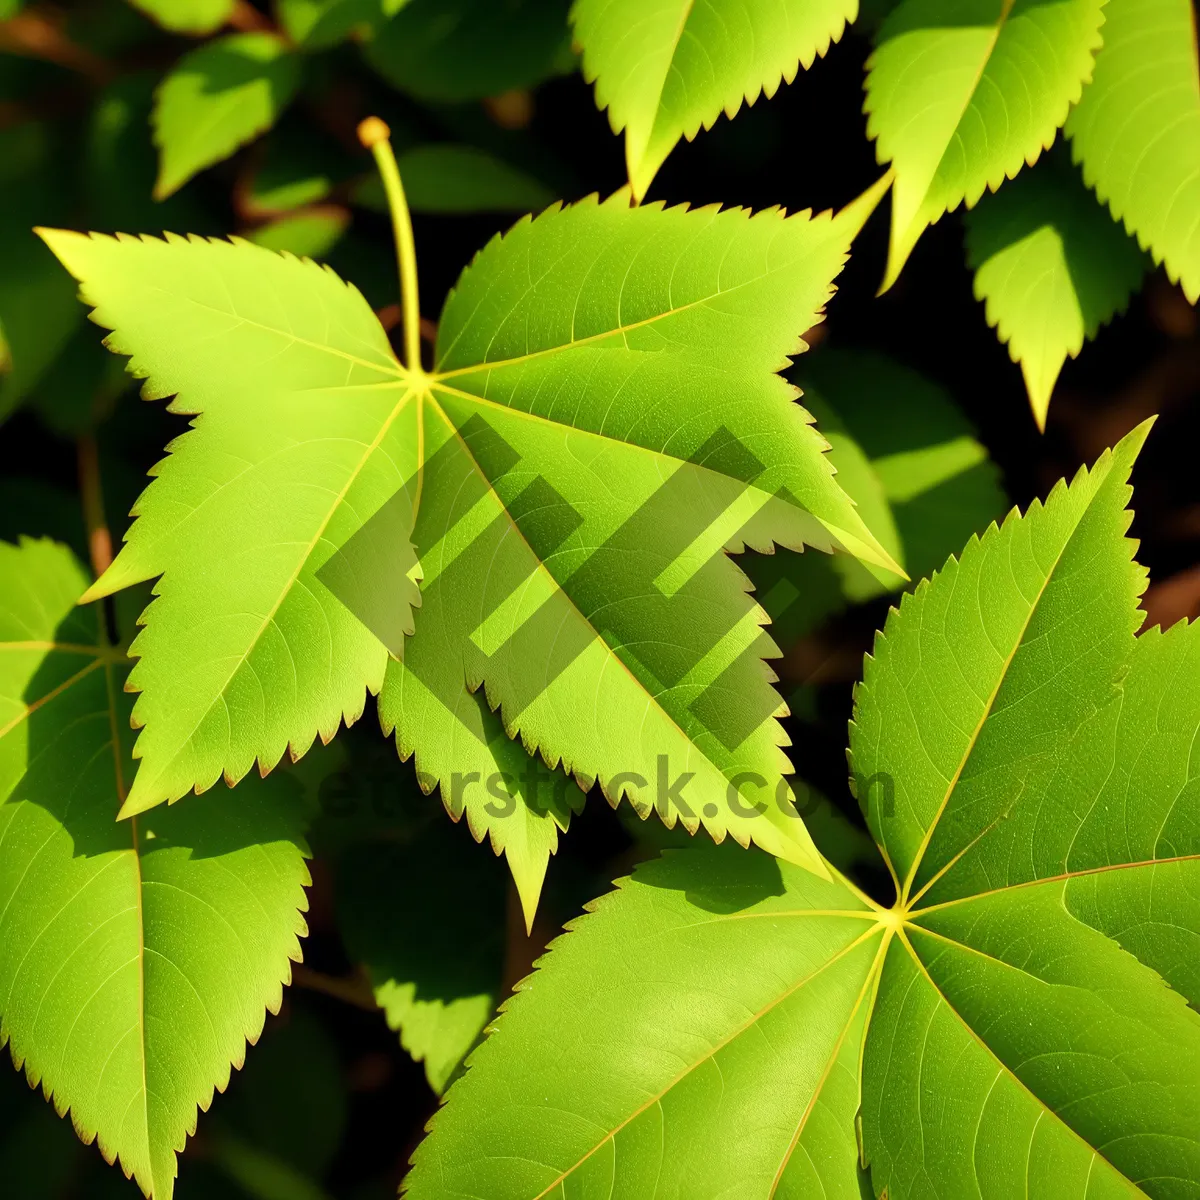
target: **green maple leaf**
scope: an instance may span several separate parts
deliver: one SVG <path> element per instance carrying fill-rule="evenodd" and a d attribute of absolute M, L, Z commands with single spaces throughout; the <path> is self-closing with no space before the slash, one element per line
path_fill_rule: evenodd
<path fill-rule="evenodd" d="M 1086 339 L 1094 338 L 1102 325 L 1123 309 L 1145 274 L 1147 262 L 1139 248 L 1104 211 L 1073 170 L 1047 160 L 983 202 L 967 216 L 967 257 L 975 273 L 975 296 L 986 302 L 987 318 L 1022 369 L 1035 421 L 1042 430 L 1056 380 L 1068 356 L 1076 357 Z"/>
<path fill-rule="evenodd" d="M 883 290 L 894 282 L 924 229 L 963 202 L 971 208 L 987 189 L 995 190 L 1049 147 L 1088 78 L 1100 42 L 1104 0 L 1065 0 L 1056 4 L 1034 0 L 905 0 L 883 23 L 867 70 L 866 103 L 869 136 L 876 139 L 879 162 L 892 164 L 894 175 L 891 241 Z"/>
<path fill-rule="evenodd" d="M 1195 10 L 1190 0 L 1109 0 L 1105 8 L 1104 46 L 1096 58 L 1094 77 L 1067 122 L 1066 130 L 1087 182 L 1157 261 L 1165 264 L 1170 279 L 1179 282 L 1192 304 L 1200 297 L 1200 227 L 1194 217 L 1200 205 L 1200 77 Z"/>
<path fill-rule="evenodd" d="M 88 579 L 70 551 L 54 542 L 25 540 L 19 547 L 0 542 L 0 1043 L 7 1042 L 17 1065 L 110 1161 L 117 1159 L 148 1196 L 163 1200 L 172 1196 L 178 1153 L 195 1127 L 197 1108 L 206 1108 L 262 1029 L 266 1009 L 277 1010 L 299 948 L 308 878 L 293 786 L 282 776 L 129 822 L 115 821 L 132 768 L 127 743 L 129 707 L 122 689 L 128 663 L 98 633 L 95 610 L 75 607 Z"/>
<path fill-rule="evenodd" d="M 134 647 L 138 770 L 123 811 L 132 814 L 302 753 L 363 713 L 367 691 L 380 693 L 380 716 L 428 790 L 439 784 L 448 809 L 507 854 L 529 915 L 550 855 L 580 793 L 561 787 L 525 750 L 649 814 L 657 799 L 663 818 L 816 864 L 810 841 L 789 805 L 779 701 L 762 660 L 775 654 L 743 576 L 723 554 L 746 545 L 841 548 L 893 567 L 834 480 L 821 440 L 777 374 L 822 309 L 864 210 L 859 202 L 840 217 L 631 207 L 621 195 L 550 211 L 491 243 L 462 276 L 441 317 L 434 371 L 400 365 L 363 297 L 326 269 L 241 243 L 44 233 L 136 375 L 147 378 L 144 394 L 198 418 L 155 471 L 123 550 L 88 598 L 161 576 Z"/>
<path fill-rule="evenodd" d="M 851 761 L 870 826 L 897 879 L 898 903 L 885 909 L 841 879 L 822 880 L 782 862 L 712 847 L 676 852 L 642 867 L 575 924 L 510 1003 L 437 1114 L 406 1184 L 412 1200 L 475 1194 L 492 1200 L 594 1194 L 629 1200 L 666 1196 L 857 1197 L 1187 1195 L 1200 1175 L 1200 974 L 1194 949 L 1200 939 L 1200 799 L 1193 754 L 1200 723 L 1200 625 L 1134 637 L 1144 573 L 1130 560 L 1126 482 L 1144 427 L 1029 512 L 992 528 L 890 614 L 856 698 Z"/>
<path fill-rule="evenodd" d="M 213 41 L 186 55 L 163 80 L 156 93 L 153 116 L 154 140 L 161 153 L 154 198 L 160 200 L 172 195 L 196 173 L 224 159 L 270 127 L 289 102 L 300 84 L 300 62 L 277 35 L 256 32 L 230 35 Z"/>
<path fill-rule="evenodd" d="M 755 0 L 716 0 L 702 4 L 680 0 L 577 0 L 571 13 L 577 41 L 582 48 L 584 77 L 595 83 L 597 104 L 607 110 L 614 133 L 625 132 L 628 175 L 635 197 L 643 197 L 661 165 L 681 136 L 692 140 L 701 128 L 710 129 L 722 112 L 732 119 L 744 103 L 753 104 L 760 95 L 772 97 L 782 82 L 792 82 L 799 67 L 809 68 L 818 56 L 823 56 L 857 14 L 859 0 L 784 0 L 766 5 Z"/>

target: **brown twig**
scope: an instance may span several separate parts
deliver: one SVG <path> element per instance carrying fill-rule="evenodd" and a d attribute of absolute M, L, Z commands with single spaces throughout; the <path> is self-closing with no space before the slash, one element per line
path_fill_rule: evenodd
<path fill-rule="evenodd" d="M 99 578 L 110 567 L 113 557 L 112 539 L 105 514 L 97 443 L 93 435 L 82 435 L 77 442 L 77 454 L 79 479 L 90 560 L 95 577 Z"/>
<path fill-rule="evenodd" d="M 228 19 L 228 25 L 239 32 L 278 32 L 266 15 L 245 0 L 237 0 Z"/>
<path fill-rule="evenodd" d="M 301 964 L 293 966 L 293 985 L 335 998 L 366 1011 L 377 1012 L 379 1008 L 367 980 L 360 975 L 339 978 L 315 971 Z"/>
<path fill-rule="evenodd" d="M 81 74 L 96 86 L 104 86 L 113 79 L 115 72 L 111 64 L 91 51 L 72 42 L 66 35 L 59 21 L 45 13 L 33 10 L 20 13 L 0 24 L 0 50 L 16 55 L 48 61 Z"/>

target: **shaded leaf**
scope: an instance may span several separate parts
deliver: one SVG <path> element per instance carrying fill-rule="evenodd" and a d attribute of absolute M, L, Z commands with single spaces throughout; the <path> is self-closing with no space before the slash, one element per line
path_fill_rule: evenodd
<path fill-rule="evenodd" d="M 563 46 L 570 40 L 566 20 L 569 0 L 410 0 L 397 9 L 393 3 L 394 16 L 380 27 L 365 47 L 366 60 L 388 83 L 425 101 L 461 101 L 495 95 L 512 89 L 532 86 L 554 72 Z"/>
<path fill-rule="evenodd" d="M 505 927 L 505 876 L 490 853 L 441 821 L 405 843 L 365 844 L 350 850 L 339 865 L 339 927 L 352 957 L 366 966 L 376 998 L 405 1049 L 424 1066 L 431 1089 L 440 1094 L 495 1012 L 500 993 Z"/>
<path fill-rule="evenodd" d="M 225 1144 L 232 1139 L 255 1152 L 270 1156 L 310 1179 L 323 1177 L 340 1149 L 348 1118 L 348 1102 L 338 1050 L 319 1020 L 293 1007 L 283 1022 L 276 1022 L 259 1044 L 213 1120 L 220 1125 L 213 1135 Z M 227 1155 L 218 1152 L 218 1159 L 231 1158 L 231 1166 L 247 1157 L 240 1148 Z"/>
<path fill-rule="evenodd" d="M 32 122 L 0 131 L 0 299 L 0 423 L 27 398 L 79 325 L 78 310 L 52 260 L 31 230 L 36 223 L 60 220 L 69 201 L 61 185 L 61 167 L 56 165 L 58 151 L 44 125 Z"/>
<path fill-rule="evenodd" d="M 178 193 L 157 201 L 152 194 L 158 169 L 158 155 L 147 133 L 154 107 L 154 92 L 160 77 L 157 72 L 143 71 L 121 76 L 98 93 L 88 119 L 82 162 L 82 174 L 90 221 L 95 228 L 113 232 L 142 227 L 158 228 L 173 224 L 195 233 L 212 233 L 225 229 L 188 193 Z"/>
<path fill-rule="evenodd" d="M 830 457 L 841 483 L 885 546 L 915 580 L 929 574 L 969 537 L 1003 515 L 1007 502 L 996 471 L 970 423 L 944 390 L 918 373 L 880 354 L 823 348 L 794 369 L 807 403 L 831 444 Z M 899 590 L 903 581 L 893 573 L 842 557 L 780 555 L 748 558 L 746 565 L 760 600 L 771 616 L 773 636 L 787 648 L 846 606 Z"/>
<path fill-rule="evenodd" d="M 524 171 L 491 154 L 471 146 L 450 144 L 430 144 L 413 147 L 398 156 L 398 164 L 409 205 L 414 212 L 445 213 L 502 212 L 530 212 L 546 207 L 556 197 L 545 185 Z M 371 175 L 355 189 L 354 199 L 359 205 L 386 212 L 386 199 L 377 176 Z"/>
<path fill-rule="evenodd" d="M 252 177 L 239 198 L 243 210 L 254 215 L 277 215 L 327 200 L 333 190 L 353 178 L 362 168 L 361 160 L 347 152 L 330 138 L 286 115 L 261 143 L 261 156 L 254 165 Z M 393 144 L 398 132 L 393 126 Z"/>
<path fill-rule="evenodd" d="M 323 49 L 338 44 L 357 31 L 369 31 L 373 22 L 377 21 L 381 10 L 379 0 L 279 0 L 278 9 L 280 25 L 294 43 L 307 50 Z"/>
<path fill-rule="evenodd" d="M 1147 262 L 1138 247 L 1108 216 L 1074 171 L 1049 161 L 1024 174 L 967 215 L 967 257 L 975 272 L 975 296 L 986 302 L 987 318 L 1022 369 L 1035 421 L 1043 429 L 1055 382 L 1068 356 L 1075 357 L 1101 326 L 1123 309 L 1145 273 Z"/>

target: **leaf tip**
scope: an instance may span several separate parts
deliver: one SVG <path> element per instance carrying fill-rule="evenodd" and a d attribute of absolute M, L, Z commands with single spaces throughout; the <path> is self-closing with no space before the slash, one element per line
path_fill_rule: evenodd
<path fill-rule="evenodd" d="M 107 573 L 92 584 L 77 601 L 78 606 L 87 605 L 111 595 L 117 590 L 107 581 L 108 577 Z"/>
<path fill-rule="evenodd" d="M 46 245 L 59 261 L 70 271 L 75 274 L 70 262 L 73 250 L 78 248 L 79 243 L 91 241 L 88 235 L 71 230 L 40 226 L 34 226 L 33 231 Z"/>
<path fill-rule="evenodd" d="M 1054 372 L 1053 378 L 1038 378 L 1025 361 L 1021 362 L 1022 369 L 1031 410 L 1039 434 L 1044 434 L 1049 406 L 1057 379 L 1058 371 Z"/>
<path fill-rule="evenodd" d="M 167 797 L 157 796 L 147 787 L 140 786 L 140 771 L 116 816 L 118 821 L 128 820 L 140 815 L 159 805 Z"/>

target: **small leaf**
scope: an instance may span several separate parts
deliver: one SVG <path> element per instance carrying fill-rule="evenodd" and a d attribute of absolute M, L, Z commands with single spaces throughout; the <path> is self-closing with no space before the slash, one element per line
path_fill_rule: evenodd
<path fill-rule="evenodd" d="M 319 259 L 326 258 L 345 232 L 350 222 L 350 212 L 334 204 L 297 210 L 253 230 L 246 235 L 249 241 L 264 248 L 305 258 Z"/>
<path fill-rule="evenodd" d="M 505 927 L 505 877 L 489 850 L 476 846 L 460 831 L 439 822 L 406 844 L 368 843 L 351 849 L 338 867 L 338 920 L 349 954 L 367 967 L 376 999 L 407 1052 L 424 1065 L 430 1087 L 440 1095 L 494 1014 L 500 993 Z"/>
<path fill-rule="evenodd" d="M 607 110 L 614 133 L 625 132 L 628 175 L 635 197 L 643 198 L 654 176 L 680 137 L 693 139 L 701 128 L 710 129 L 722 111 L 732 119 L 744 103 L 753 104 L 761 94 L 770 99 L 783 81 L 791 84 L 799 67 L 809 68 L 818 56 L 823 56 L 857 14 L 859 0 L 784 0 L 766 5 L 750 0 L 715 0 L 702 4 L 680 0 L 577 0 L 572 11 L 576 42 L 582 47 L 584 76 L 596 85 L 597 105 Z"/>
<path fill-rule="evenodd" d="M 253 166 L 253 175 L 242 199 L 243 210 L 254 216 L 274 216 L 328 200 L 334 189 L 350 181 L 362 168 L 361 159 L 349 153 L 330 138 L 296 120 L 286 118 L 267 135 Z"/>
<path fill-rule="evenodd" d="M 320 1022 L 293 1004 L 283 1021 L 274 1023 L 256 1047 L 205 1133 L 222 1142 L 234 1134 L 244 1143 L 310 1177 L 323 1177 L 337 1156 L 347 1127 L 349 1103 L 338 1048 Z"/>
<path fill-rule="evenodd" d="M 210 34 L 228 21 L 235 7 L 236 0 L 130 0 L 133 4 L 163 27 L 174 32 L 197 35 Z"/>
<path fill-rule="evenodd" d="M 153 119 L 155 143 L 160 149 L 160 167 L 154 194 L 160 200 L 174 193 L 196 173 L 225 158 L 270 127 L 296 91 L 300 81 L 300 64 L 281 39 L 269 33 L 244 33 L 218 39 L 186 55 L 164 79 L 157 92 Z"/>
<path fill-rule="evenodd" d="M 1092 70 L 1093 59 L 1100 42 L 1104 0 L 905 0 L 883 23 L 867 69 L 866 100 L 869 136 L 876 139 L 879 162 L 893 164 L 892 229 L 884 291 L 894 282 L 925 227 L 962 203 L 973 207 L 986 189 L 994 190 L 1049 147 Z"/>
<path fill-rule="evenodd" d="M 1066 125 L 1076 161 L 1082 164 L 1085 180 L 1126 227 L 1181 286 L 1192 304 L 1200 298 L 1200 225 L 1194 217 L 1200 206 L 1200 70 L 1198 66 L 1196 15 L 1191 0 L 1109 0 L 1105 8 L 1104 45 L 1097 57 L 1093 79 Z"/>
<path fill-rule="evenodd" d="M 993 196 L 987 196 L 967 218 L 967 256 L 975 274 L 975 297 L 986 301 L 987 318 L 1022 369 L 1035 421 L 1043 429 L 1054 385 L 1067 356 L 1076 357 L 1086 338 L 1093 338 L 1102 325 L 1123 309 L 1145 273 L 1147 262 L 1136 243 L 1114 223 L 1072 169 L 1047 160 Z"/>
<path fill-rule="evenodd" d="M 410 208 L 415 212 L 442 213 L 507 212 L 531 212 L 545 207 L 556 197 L 545 185 L 527 173 L 495 156 L 471 146 L 450 144 L 419 145 L 399 155 L 398 164 Z M 356 204 L 386 212 L 386 200 L 377 175 L 371 175 L 356 188 L 353 197 Z"/>
<path fill-rule="evenodd" d="M 306 871 L 295 800 L 285 776 L 204 798 L 189 806 L 137 821 L 114 821 L 132 765 L 120 738 L 129 725 L 122 658 L 98 639 L 94 611 L 74 607 L 87 579 L 69 551 L 52 543 L 25 541 L 18 547 L 0 544 L 0 1037 L 27 1075 L 111 1162 L 117 1157 L 149 1197 L 170 1200 L 179 1152 L 195 1126 L 197 1107 L 207 1108 L 262 1027 L 265 1009 L 277 1010 L 303 935 Z"/>
<path fill-rule="evenodd" d="M 532 87 L 553 72 L 563 48 L 570 41 L 566 18 L 569 0 L 409 0 L 365 44 L 366 61 L 391 85 L 422 100 L 455 102 L 497 95 L 511 89 Z"/>
<path fill-rule="evenodd" d="M 929 574 L 969 538 L 1003 515 L 1007 503 L 997 470 L 964 415 L 944 389 L 894 360 L 869 352 L 822 348 L 792 370 L 808 405 L 831 444 L 829 455 L 841 483 L 885 546 L 915 580 Z M 771 618 L 773 635 L 786 649 L 844 607 L 899 590 L 903 581 L 895 573 L 842 556 L 778 554 L 750 559 L 745 565 Z"/>
<path fill-rule="evenodd" d="M 306 50 L 324 49 L 338 44 L 359 30 L 369 30 L 373 22 L 377 21 L 380 10 L 379 0 L 278 0 L 279 24 L 293 42 Z"/>

